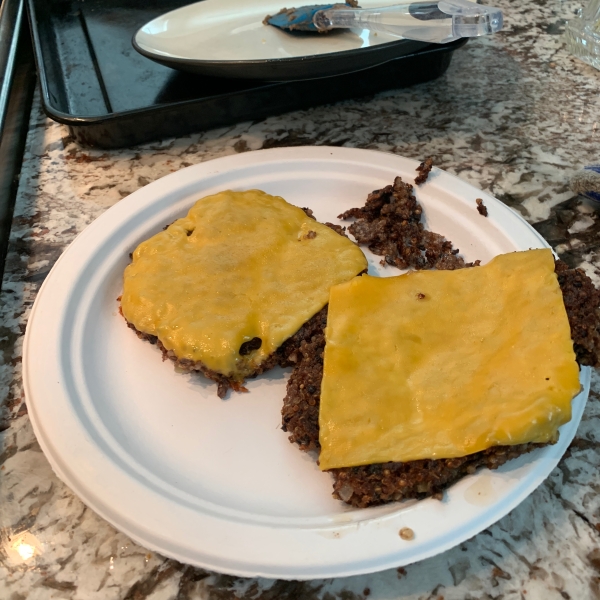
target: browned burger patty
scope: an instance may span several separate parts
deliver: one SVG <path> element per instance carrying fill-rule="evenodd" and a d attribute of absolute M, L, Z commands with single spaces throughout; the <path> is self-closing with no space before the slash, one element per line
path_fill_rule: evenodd
<path fill-rule="evenodd" d="M 598 366 L 600 350 L 600 331 L 598 314 L 600 303 L 600 291 L 595 288 L 591 280 L 582 269 L 569 269 L 568 265 L 561 260 L 557 260 L 555 268 L 560 286 L 563 292 L 563 297 L 570 325 L 577 360 L 580 365 L 593 366 Z"/>
<path fill-rule="evenodd" d="M 167 350 L 157 337 L 140 331 L 131 323 L 127 321 L 128 327 L 132 329 L 140 339 L 147 341 L 161 349 L 163 361 L 170 360 L 175 363 L 175 367 L 182 372 L 198 372 L 217 383 L 217 395 L 221 398 L 225 397 L 229 388 L 239 392 L 247 391 L 243 384 L 208 368 L 202 362 L 178 358 L 172 350 Z M 315 329 L 315 323 L 319 323 L 318 318 L 315 322 L 315 317 L 321 313 L 326 315 L 326 309 L 324 309 L 301 327 L 299 331 L 283 343 L 280 347 L 258 366 L 254 372 L 246 377 L 248 379 L 253 378 L 269 370 L 278 365 L 284 367 L 296 365 L 296 357 L 300 342 Z M 240 355 L 247 354 L 254 349 L 260 348 L 262 341 L 257 337 L 241 345 L 239 351 Z M 324 223 L 341 236 L 347 237 L 344 228 L 336 224 Z M 308 208 L 302 208 L 307 216 L 316 220 L 312 210 Z"/>
<path fill-rule="evenodd" d="M 364 508 L 403 499 L 436 496 L 466 475 L 484 467 L 495 469 L 508 461 L 545 444 L 530 443 L 514 446 L 498 446 L 463 457 L 448 459 L 391 462 L 330 470 L 334 479 L 333 496 L 355 507 Z M 385 261 L 399 267 L 452 269 L 476 266 L 479 262 L 466 264 L 449 241 L 437 234 L 425 231 L 420 221 L 422 209 L 412 194 L 412 187 L 396 178 L 394 185 L 370 193 L 364 208 L 347 210 L 340 218 L 355 217 L 359 219 L 348 229 L 362 243 L 366 243 L 373 252 L 385 255 Z M 282 413 L 282 429 L 290 434 L 289 439 L 305 451 L 319 451 L 319 410 L 327 313 L 325 307 L 298 332 L 295 342 L 294 358 L 296 365 L 288 382 Z M 556 261 L 556 269 L 565 304 L 577 359 L 580 365 L 598 366 L 599 362 L 600 336 L 600 293 L 581 269 L 570 269 L 561 261 Z"/>
<path fill-rule="evenodd" d="M 513 446 L 498 446 L 460 458 L 412 461 L 407 463 L 391 462 L 330 470 L 334 479 L 334 497 L 361 508 L 409 498 L 422 498 L 439 494 L 463 477 L 483 467 L 494 469 L 514 458 L 544 445 L 531 443 Z M 324 329 L 327 317 L 326 307 L 304 326 L 295 342 L 295 355 L 296 365 L 288 382 L 282 413 L 282 429 L 290 434 L 289 439 L 304 451 L 319 450 L 319 410 L 325 340 Z M 564 263 L 557 261 L 557 272 L 571 328 L 573 342 L 579 365 L 599 366 L 598 341 L 600 328 L 599 310 L 600 294 L 581 269 L 568 269 Z M 588 351 L 592 338 L 597 343 Z M 578 353 L 577 348 L 586 348 Z"/>

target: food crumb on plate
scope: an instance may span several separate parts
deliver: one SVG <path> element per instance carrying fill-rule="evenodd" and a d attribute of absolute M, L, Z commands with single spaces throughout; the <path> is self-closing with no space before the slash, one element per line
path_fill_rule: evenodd
<path fill-rule="evenodd" d="M 411 528 L 407 527 L 403 527 L 405 528 L 400 529 L 399 534 L 400 537 L 404 540 L 408 541 L 413 540 L 415 536 L 414 532 Z"/>
<path fill-rule="evenodd" d="M 419 174 L 414 181 L 417 186 L 423 183 L 427 180 L 428 176 L 431 171 L 433 164 L 432 156 L 425 159 L 427 160 L 420 163 L 416 170 L 420 173 Z"/>
<path fill-rule="evenodd" d="M 477 198 L 476 200 L 477 208 L 478 212 L 483 216 L 486 217 L 488 216 L 488 212 L 487 207 L 483 204 L 483 200 L 481 198 Z"/>

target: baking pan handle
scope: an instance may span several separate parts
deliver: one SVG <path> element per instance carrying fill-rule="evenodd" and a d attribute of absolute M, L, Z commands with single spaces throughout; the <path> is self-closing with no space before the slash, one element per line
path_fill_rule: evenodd
<path fill-rule="evenodd" d="M 10 91 L 14 77 L 16 56 L 23 15 L 23 0 L 2 0 L 0 8 L 0 138 L 2 137 L 6 116 Z"/>

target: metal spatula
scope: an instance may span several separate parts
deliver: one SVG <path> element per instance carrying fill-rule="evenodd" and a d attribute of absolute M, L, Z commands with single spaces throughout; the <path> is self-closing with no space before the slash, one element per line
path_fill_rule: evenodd
<path fill-rule="evenodd" d="M 339 28 L 356 28 L 388 33 L 404 38 L 435 43 L 445 43 L 464 37 L 475 37 L 495 33 L 502 28 L 503 18 L 501 9 L 481 5 L 465 0 L 440 0 L 403 3 L 381 8 L 361 9 L 342 4 L 305 6 L 295 9 L 286 9 L 275 15 L 266 18 L 264 22 L 284 30 L 323 32 Z"/>

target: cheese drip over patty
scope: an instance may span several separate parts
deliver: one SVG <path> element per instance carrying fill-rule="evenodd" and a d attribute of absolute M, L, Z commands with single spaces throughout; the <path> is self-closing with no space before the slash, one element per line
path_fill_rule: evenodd
<path fill-rule="evenodd" d="M 133 254 L 133 261 L 125 270 L 121 306 L 124 317 L 140 331 L 155 336 L 180 359 L 202 362 L 207 368 L 239 381 L 251 373 L 288 338 L 327 303 L 331 286 L 348 280 L 367 268 L 367 261 L 359 248 L 349 240 L 310 218 L 300 209 L 275 196 L 256 190 L 241 192 L 227 191 L 198 200 L 186 216 L 139 245 Z M 261 339 L 260 347 L 256 349 L 256 339 L 247 353 L 240 354 L 241 345 L 255 338 Z"/>
<path fill-rule="evenodd" d="M 571 401 L 581 388 L 569 325 L 551 251 L 544 249 L 500 255 L 484 266 L 454 271 L 415 272 L 391 278 L 360 277 L 332 288 L 329 306 L 319 420 L 321 452 L 321 470 L 394 461 L 461 457 L 493 446 L 555 441 L 558 427 L 571 419 Z"/>

